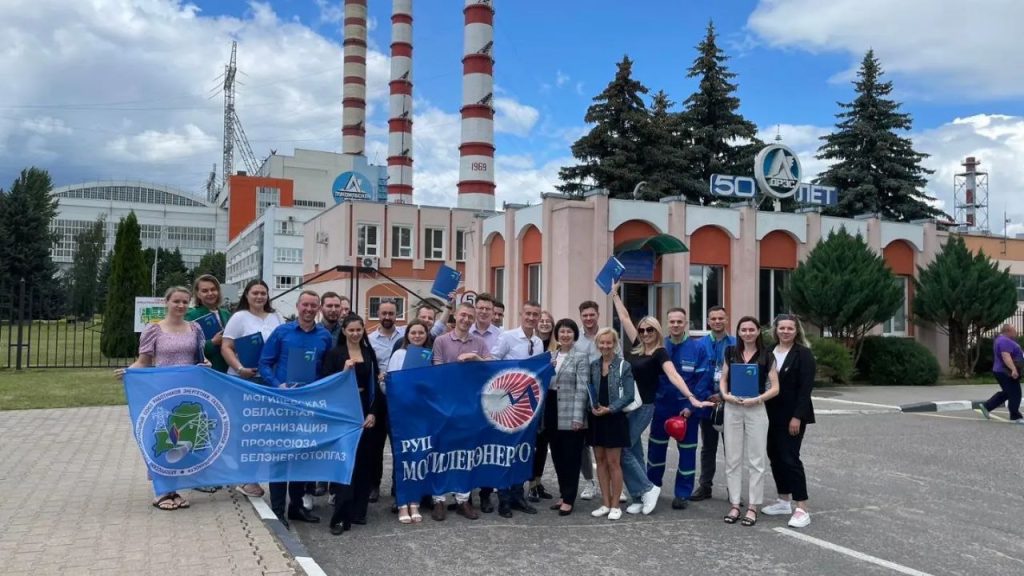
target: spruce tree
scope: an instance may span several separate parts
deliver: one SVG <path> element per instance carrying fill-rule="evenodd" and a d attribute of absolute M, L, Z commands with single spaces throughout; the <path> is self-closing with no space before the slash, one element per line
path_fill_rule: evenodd
<path fill-rule="evenodd" d="M 106 303 L 101 336 L 101 351 L 107 358 L 125 358 L 135 356 L 138 346 L 138 336 L 134 331 L 134 307 L 135 297 L 148 295 L 150 289 L 149 276 L 141 246 L 141 229 L 133 211 L 128 216 L 122 219 L 118 225 L 115 245 L 111 260 Z"/>
<path fill-rule="evenodd" d="M 928 203 L 930 199 L 923 189 L 931 172 L 920 164 L 929 155 L 916 152 L 910 139 L 899 135 L 897 131 L 909 131 L 913 125 L 910 114 L 899 112 L 900 104 L 889 98 L 893 88 L 892 83 L 880 80 L 883 72 L 873 50 L 869 50 L 863 60 L 855 84 L 857 97 L 851 103 L 838 103 L 842 111 L 837 114 L 836 132 L 822 137 L 824 144 L 819 148 L 817 158 L 834 162 L 822 175 L 819 182 L 839 188 L 839 204 L 826 210 L 829 214 L 846 217 L 869 213 L 877 213 L 888 219 L 903 221 L 943 216 L 942 212 Z"/>
<path fill-rule="evenodd" d="M 35 317 L 53 317 L 50 304 L 61 299 L 53 297 L 61 291 L 60 281 L 56 279 L 56 268 L 51 259 L 50 250 L 56 236 L 51 230 L 51 224 L 57 213 L 58 200 L 52 196 L 52 182 L 48 173 L 44 170 L 33 167 L 22 171 L 7 193 L 2 193 L 2 213 L 0 219 L 0 265 L 10 286 L 17 286 L 20 279 L 25 278 L 26 290 L 33 293 L 33 307 L 30 313 Z"/>
<path fill-rule="evenodd" d="M 645 178 L 643 169 L 648 141 L 650 117 L 642 97 L 649 92 L 643 84 L 632 78 L 632 61 L 625 55 L 618 65 L 615 77 L 601 93 L 593 99 L 595 103 L 588 108 L 584 121 L 595 126 L 571 146 L 571 151 L 580 164 L 560 169 L 559 176 L 563 183 L 557 189 L 568 194 L 580 195 L 593 187 L 606 188 L 613 198 L 630 198 L 634 187 Z"/>
<path fill-rule="evenodd" d="M 699 78 L 699 88 L 684 103 L 682 120 L 690 140 L 687 156 L 689 167 L 680 192 L 690 201 L 705 202 L 713 199 L 710 194 L 710 179 L 713 174 L 752 175 L 754 157 L 761 144 L 756 138 L 757 126 L 738 113 L 740 101 L 734 94 L 738 85 L 731 80 L 737 76 L 724 65 L 728 59 L 722 49 L 718 47 L 714 25 L 709 21 L 705 37 L 697 46 L 698 55 L 686 74 L 690 78 Z"/>
<path fill-rule="evenodd" d="M 671 110 L 675 105 L 664 91 L 658 91 L 653 97 L 650 110 L 650 122 L 648 130 L 648 144 L 644 158 L 644 176 L 647 183 L 641 190 L 641 199 L 656 200 L 665 197 L 678 195 L 687 167 L 686 148 L 680 114 Z"/>
<path fill-rule="evenodd" d="M 969 377 L 981 351 L 970 343 L 977 343 L 983 334 L 995 328 L 1016 311 L 1017 297 L 1015 283 L 1010 277 L 1008 269 L 1000 270 L 997 264 L 981 251 L 977 254 L 971 254 L 961 236 L 951 236 L 933 261 L 927 267 L 919 269 L 919 276 L 915 281 L 915 295 L 912 306 L 915 317 L 922 321 L 934 324 L 937 329 L 949 336 L 950 355 L 955 372 L 962 377 Z"/>
<path fill-rule="evenodd" d="M 104 252 L 106 236 L 105 225 L 105 220 L 102 215 L 89 229 L 83 231 L 75 236 L 76 249 L 71 270 L 69 274 L 71 285 L 70 312 L 80 318 L 91 318 L 97 308 L 97 294 L 100 265 Z"/>
<path fill-rule="evenodd" d="M 902 303 L 903 291 L 881 256 L 872 251 L 860 235 L 852 236 L 843 227 L 815 246 L 804 261 L 794 270 L 784 291 L 784 300 L 794 312 L 832 337 L 840 340 L 853 350 L 855 363 L 859 354 L 860 343 L 871 328 L 892 318 Z"/>

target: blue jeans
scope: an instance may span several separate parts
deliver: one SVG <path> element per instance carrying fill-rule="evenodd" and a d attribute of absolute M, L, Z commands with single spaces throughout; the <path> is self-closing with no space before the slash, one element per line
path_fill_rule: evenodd
<path fill-rule="evenodd" d="M 627 415 L 630 436 L 631 446 L 622 450 L 621 459 L 621 466 L 627 493 L 634 498 L 638 498 L 654 486 L 648 478 L 645 465 L 646 461 L 642 444 L 642 435 L 644 431 L 651 423 L 654 413 L 654 403 L 643 405 Z M 614 498 L 618 495 L 610 495 Z"/>

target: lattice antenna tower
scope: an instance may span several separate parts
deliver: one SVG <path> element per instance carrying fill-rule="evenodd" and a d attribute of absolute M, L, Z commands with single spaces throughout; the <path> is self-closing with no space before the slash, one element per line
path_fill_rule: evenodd
<path fill-rule="evenodd" d="M 223 86 L 224 100 L 223 155 L 222 164 L 222 186 L 226 186 L 229 178 L 233 173 L 234 168 L 235 116 L 235 79 L 237 71 L 237 41 L 233 41 L 229 64 L 225 66 Z"/>
<path fill-rule="evenodd" d="M 966 158 L 962 164 L 964 171 L 954 175 L 954 218 L 959 229 L 963 231 L 989 232 L 989 181 L 987 172 L 982 172 L 977 169 L 981 162 L 972 156 Z"/>

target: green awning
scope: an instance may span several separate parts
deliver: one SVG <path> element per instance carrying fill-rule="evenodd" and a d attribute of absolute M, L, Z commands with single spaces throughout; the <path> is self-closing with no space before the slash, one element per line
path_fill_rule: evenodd
<path fill-rule="evenodd" d="M 614 249 L 616 253 L 646 249 L 652 250 L 657 255 L 688 252 L 687 246 L 680 239 L 668 234 L 658 234 L 647 238 L 630 240 L 619 245 Z"/>

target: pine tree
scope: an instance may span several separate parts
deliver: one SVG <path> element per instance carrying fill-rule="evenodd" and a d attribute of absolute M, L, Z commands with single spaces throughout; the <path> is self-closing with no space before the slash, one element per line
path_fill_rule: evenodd
<path fill-rule="evenodd" d="M 687 77 L 700 79 L 698 90 L 685 100 L 682 120 L 690 140 L 687 156 L 689 169 L 680 191 L 689 201 L 704 202 L 710 201 L 710 179 L 713 174 L 752 175 L 755 152 L 763 145 L 756 138 L 757 126 L 738 113 L 740 101 L 734 94 L 738 85 L 730 81 L 737 76 L 724 65 L 728 58 L 717 44 L 714 24 L 709 21 L 705 38 L 697 46 L 698 55 L 689 69 Z"/>
<path fill-rule="evenodd" d="M 968 250 L 962 237 L 951 236 L 933 261 L 925 268 L 920 269 L 919 276 L 915 281 L 915 295 L 912 308 L 915 316 L 922 321 L 934 324 L 937 329 L 949 336 L 950 353 L 954 369 L 961 377 L 970 377 L 980 352 L 978 346 L 971 347 L 970 343 L 977 343 L 983 334 L 995 328 L 1016 311 L 1017 297 L 1015 283 L 1010 277 L 1008 269 L 1000 270 L 997 264 L 981 251 L 975 255 Z"/>
<path fill-rule="evenodd" d="M 22 171 L 11 187 L 9 192 L 2 193 L 0 214 L 0 267 L 11 286 L 16 286 L 22 277 L 26 282 L 26 289 L 33 293 L 33 308 L 30 313 L 35 317 L 53 317 L 50 303 L 63 299 L 53 297 L 61 291 L 60 281 L 56 279 L 56 268 L 50 256 L 50 249 L 56 237 L 51 230 L 51 224 L 57 213 L 58 200 L 52 196 L 52 180 L 46 171 L 34 167 Z"/>
<path fill-rule="evenodd" d="M 843 227 L 813 248 L 806 259 L 794 270 L 784 291 L 784 300 L 794 312 L 832 337 L 842 341 L 853 350 L 855 364 L 859 353 L 860 343 L 871 328 L 891 318 L 902 304 L 903 291 L 881 256 L 872 251 L 860 235 L 852 236 Z"/>
<path fill-rule="evenodd" d="M 557 189 L 568 194 L 580 195 L 592 187 L 606 188 L 613 198 L 630 198 L 634 187 L 641 181 L 645 180 L 643 169 L 648 141 L 650 118 L 642 96 L 649 91 L 643 84 L 632 78 L 632 61 L 626 55 L 618 65 L 616 76 L 600 94 L 593 99 L 595 103 L 589 107 L 585 116 L 586 123 L 594 125 L 590 132 L 579 139 L 571 148 L 574 156 L 581 164 L 560 169 L 559 176 L 563 183 Z"/>
<path fill-rule="evenodd" d="M 128 216 L 122 219 L 118 225 L 115 245 L 111 260 L 106 303 L 101 338 L 101 351 L 107 358 L 123 358 L 135 356 L 138 346 L 138 336 L 134 331 L 134 307 L 135 297 L 148 295 L 150 289 L 149 276 L 141 246 L 141 229 L 133 211 Z"/>
<path fill-rule="evenodd" d="M 68 276 L 71 282 L 70 299 L 70 312 L 80 318 L 91 318 L 97 308 L 98 273 L 104 252 L 106 236 L 105 225 L 105 220 L 103 215 L 93 223 L 92 227 L 79 233 L 75 238 L 76 250 L 72 267 Z"/>
<path fill-rule="evenodd" d="M 664 91 L 659 91 L 653 97 L 650 110 L 650 122 L 648 130 L 648 144 L 644 158 L 645 166 L 643 170 L 647 183 L 641 190 L 641 199 L 655 200 L 665 197 L 678 195 L 687 167 L 686 147 L 680 113 L 671 111 L 675 104 Z"/>
<path fill-rule="evenodd" d="M 836 132 L 822 137 L 824 143 L 818 150 L 817 158 L 834 162 L 821 176 L 820 183 L 839 188 L 839 204 L 827 210 L 829 214 L 848 217 L 869 213 L 881 214 L 885 218 L 901 221 L 938 217 L 944 214 L 927 202 L 931 199 L 923 190 L 932 171 L 922 167 L 921 162 L 929 155 L 916 152 L 910 139 L 898 135 L 897 131 L 909 131 L 913 125 L 910 114 L 899 112 L 900 103 L 888 98 L 893 88 L 892 83 L 880 81 L 883 71 L 872 50 L 868 50 L 863 60 L 855 84 L 857 97 L 850 103 L 838 103 L 842 110 L 837 116 Z"/>

